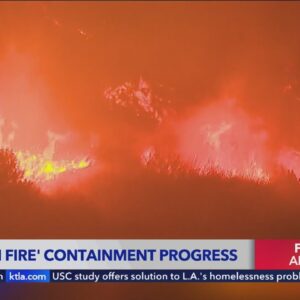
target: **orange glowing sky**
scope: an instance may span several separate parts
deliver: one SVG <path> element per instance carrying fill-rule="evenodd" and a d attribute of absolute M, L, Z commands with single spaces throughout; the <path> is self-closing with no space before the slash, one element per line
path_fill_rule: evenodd
<path fill-rule="evenodd" d="M 178 154 L 184 163 L 201 169 L 212 166 L 223 173 L 267 181 L 280 168 L 291 170 L 300 176 L 299 154 L 300 150 L 298 113 L 300 108 L 299 39 L 298 23 L 299 11 L 297 3 L 240 3 L 233 5 L 226 3 L 140 3 L 56 2 L 28 2 L 20 3 L 5 2 L 0 5 L 0 106 L 2 146 L 10 146 L 15 150 L 28 178 L 52 179 L 52 174 L 89 167 L 91 156 L 96 164 L 102 163 L 105 170 L 125 169 L 141 163 L 140 158 L 145 149 Z M 53 141 L 49 140 L 49 131 L 64 138 L 55 141 L 55 152 L 45 157 L 45 151 Z M 223 103 L 234 102 L 230 107 Z M 166 146 L 165 138 L 170 139 Z"/>

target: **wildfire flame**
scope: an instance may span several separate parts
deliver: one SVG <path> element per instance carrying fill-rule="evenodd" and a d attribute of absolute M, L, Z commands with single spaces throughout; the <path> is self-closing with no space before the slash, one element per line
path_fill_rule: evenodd
<path fill-rule="evenodd" d="M 42 181 L 47 181 L 55 179 L 59 175 L 71 171 L 79 170 L 84 169 L 90 166 L 90 162 L 86 159 L 76 160 L 51 160 L 41 154 L 38 155 L 27 152 L 18 151 L 14 154 L 16 154 L 20 169 L 24 171 L 24 178 L 37 182 Z"/>
<path fill-rule="evenodd" d="M 13 149 L 12 145 L 15 135 L 15 131 L 14 131 L 17 127 L 15 123 L 11 124 L 12 129 L 5 139 L 5 136 L 2 129 L 5 124 L 5 119 L 0 118 L 0 148 L 11 148 L 16 156 L 19 168 L 24 172 L 24 179 L 36 182 L 37 183 L 43 182 L 50 181 L 54 179 L 58 176 L 64 173 L 75 171 L 88 168 L 91 164 L 91 161 L 86 158 L 81 159 L 77 160 L 55 160 L 55 148 L 57 142 L 63 139 L 63 136 L 54 133 L 50 131 L 48 133 L 48 144 L 42 153 L 35 154 L 29 151 L 25 151 L 17 150 Z"/>
<path fill-rule="evenodd" d="M 202 176 L 213 174 L 227 178 L 238 177 L 261 183 L 269 183 L 272 173 L 270 169 L 268 160 L 269 154 L 266 144 L 268 135 L 262 128 L 256 128 L 255 121 L 241 110 L 237 108 L 234 100 L 229 100 L 222 102 L 218 102 L 193 113 L 193 115 L 182 121 L 177 123 L 176 127 L 177 135 L 177 147 L 176 152 L 178 156 L 173 159 L 161 157 L 154 147 L 150 147 L 145 150 L 141 156 L 141 160 L 144 166 L 153 168 L 159 172 L 165 171 L 168 173 L 187 171 Z"/>

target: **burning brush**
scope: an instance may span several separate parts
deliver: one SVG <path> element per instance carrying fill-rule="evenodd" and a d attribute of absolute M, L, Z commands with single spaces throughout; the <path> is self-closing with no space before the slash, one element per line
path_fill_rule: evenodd
<path fill-rule="evenodd" d="M 88 158 L 84 158 L 77 160 L 55 160 L 55 148 L 57 142 L 63 139 L 63 136 L 54 133 L 49 131 L 48 134 L 48 144 L 44 151 L 40 153 L 34 153 L 27 151 L 13 150 L 12 143 L 14 139 L 15 133 L 14 131 L 10 132 L 5 139 L 2 129 L 6 121 L 2 118 L 0 121 L 0 149 L 12 149 L 12 151 L 15 155 L 17 160 L 18 167 L 23 171 L 24 175 L 24 179 L 38 183 L 43 182 L 54 180 L 56 178 L 60 175 L 69 172 L 74 172 L 80 170 L 85 169 L 91 166 L 91 162 Z M 13 129 L 16 127 L 14 125 Z"/>

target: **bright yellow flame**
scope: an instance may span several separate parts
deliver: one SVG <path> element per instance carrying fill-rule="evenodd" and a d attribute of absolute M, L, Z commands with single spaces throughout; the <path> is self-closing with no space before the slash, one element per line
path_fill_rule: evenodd
<path fill-rule="evenodd" d="M 55 178 L 60 174 L 81 169 L 84 169 L 90 166 L 90 161 L 83 159 L 78 161 L 72 160 L 51 160 L 43 155 L 38 155 L 32 154 L 28 152 L 18 151 L 16 154 L 19 166 L 24 172 L 24 178 L 35 181 L 47 181 L 51 180 Z"/>
<path fill-rule="evenodd" d="M 90 166 L 90 161 L 86 159 L 76 160 L 54 160 L 55 150 L 57 142 L 64 139 L 64 135 L 57 134 L 51 131 L 47 131 L 48 140 L 48 144 L 44 150 L 39 154 L 34 154 L 28 151 L 16 151 L 11 145 L 13 141 L 15 134 L 15 130 L 17 126 L 14 122 L 12 125 L 11 131 L 6 137 L 3 131 L 3 126 L 9 124 L 6 124 L 6 120 L 0 116 L 0 148 L 10 148 L 15 153 L 18 163 L 19 167 L 24 173 L 24 178 L 36 182 L 47 181 L 51 180 L 55 178 L 59 175 L 71 171 L 75 171 L 80 169 L 84 169 Z"/>

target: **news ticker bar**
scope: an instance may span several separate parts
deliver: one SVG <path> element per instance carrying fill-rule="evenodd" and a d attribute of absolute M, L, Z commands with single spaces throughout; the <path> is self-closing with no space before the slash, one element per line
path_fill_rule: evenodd
<path fill-rule="evenodd" d="M 264 282 L 275 283 L 300 282 L 300 271 L 284 270 L 196 270 L 5 270 L 0 271 L 0 283 L 64 283 L 85 282 L 87 283 L 136 282 L 144 283 L 149 282 L 168 282 L 172 283 L 181 282 L 197 283 L 212 282 L 257 282 L 255 283 Z"/>
<path fill-rule="evenodd" d="M 182 270 L 250 270 L 254 271 L 263 270 L 300 270 L 300 240 L 0 240 L 0 269 L 5 270 L 53 270 L 91 270 L 174 270 L 178 272 Z"/>

